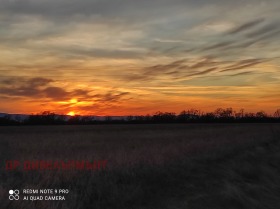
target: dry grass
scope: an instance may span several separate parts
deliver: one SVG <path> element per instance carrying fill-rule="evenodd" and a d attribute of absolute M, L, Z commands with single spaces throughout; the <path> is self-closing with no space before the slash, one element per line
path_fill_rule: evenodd
<path fill-rule="evenodd" d="M 279 194 L 280 190 L 280 160 L 278 139 L 280 128 L 279 124 L 165 124 L 163 125 L 118 125 L 72 126 L 0 127 L 1 162 L 6 159 L 29 160 L 39 159 L 48 160 L 86 159 L 91 160 L 108 159 L 108 167 L 105 171 L 99 172 L 56 172 L 52 171 L 44 172 L 4 171 L 2 162 L 0 192 L 0 197 L 4 202 L 1 208 L 37 208 L 44 209 L 59 208 L 63 209 L 112 208 L 189 208 L 193 209 L 246 208 L 280 208 Z M 10 188 L 67 188 L 71 190 L 66 202 L 8 202 L 5 193 Z"/>

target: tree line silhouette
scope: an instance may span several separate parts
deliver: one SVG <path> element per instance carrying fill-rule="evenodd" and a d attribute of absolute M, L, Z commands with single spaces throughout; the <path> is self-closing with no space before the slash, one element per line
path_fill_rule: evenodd
<path fill-rule="evenodd" d="M 11 115 L 6 115 L 0 118 L 0 125 L 72 125 L 95 124 L 138 124 L 161 123 L 251 123 L 264 122 L 269 123 L 280 122 L 280 109 L 276 110 L 273 115 L 269 115 L 263 111 L 260 111 L 255 113 L 247 112 L 243 109 L 236 111 L 231 108 L 219 108 L 214 111 L 205 113 L 199 110 L 193 109 L 185 110 L 178 114 L 171 112 L 156 112 L 155 114 L 151 115 L 128 116 L 118 117 L 107 116 L 102 120 L 94 116 L 82 116 L 78 115 L 72 116 L 60 115 L 53 112 L 47 111 L 37 114 L 30 115 L 26 118 L 22 120 L 17 117 L 12 119 Z"/>

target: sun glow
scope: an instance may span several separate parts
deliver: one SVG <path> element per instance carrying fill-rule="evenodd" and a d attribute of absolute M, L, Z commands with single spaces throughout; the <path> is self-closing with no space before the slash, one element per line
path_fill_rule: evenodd
<path fill-rule="evenodd" d="M 68 116 L 75 116 L 75 112 L 71 111 L 72 112 L 67 113 Z"/>
<path fill-rule="evenodd" d="M 74 104 L 78 102 L 77 99 L 71 99 L 70 102 L 72 104 Z"/>

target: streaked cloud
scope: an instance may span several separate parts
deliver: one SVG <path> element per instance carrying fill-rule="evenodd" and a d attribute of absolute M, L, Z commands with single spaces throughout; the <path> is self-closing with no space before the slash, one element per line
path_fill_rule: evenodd
<path fill-rule="evenodd" d="M 265 19 L 261 18 L 261 19 L 254 20 L 249 22 L 247 22 L 237 27 L 232 30 L 231 30 L 227 33 L 232 34 L 236 34 L 242 32 L 247 31 L 252 28 L 258 25 L 263 22 L 264 22 Z"/>
<path fill-rule="evenodd" d="M 253 108 L 250 102 L 261 102 L 269 112 L 278 108 L 279 94 L 274 93 L 274 88 L 278 87 L 280 82 L 279 38 L 280 8 L 280 1 L 242 0 L 233 1 L 211 0 L 207 1 L 197 0 L 155 0 L 151 1 L 145 0 L 24 0 L 2 0 L 0 6 L 0 96 L 1 100 L 0 109 L 11 112 L 27 112 L 38 111 L 44 108 L 65 112 L 75 108 L 75 112 L 98 114 L 120 114 L 149 113 L 159 110 L 166 111 L 170 110 L 179 111 L 188 105 L 197 108 L 207 109 L 222 105 L 239 105 L 245 108 Z M 261 100 L 265 94 L 259 91 L 265 89 L 267 104 Z M 253 88 L 249 90 L 239 91 L 249 86 Z"/>

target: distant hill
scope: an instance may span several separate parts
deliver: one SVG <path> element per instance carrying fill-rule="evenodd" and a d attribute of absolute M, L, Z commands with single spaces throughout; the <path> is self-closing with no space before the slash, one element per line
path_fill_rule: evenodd
<path fill-rule="evenodd" d="M 127 116 L 90 116 L 92 115 L 86 116 L 82 116 L 78 115 L 74 116 L 62 115 L 58 115 L 56 116 L 61 116 L 65 118 L 65 121 L 67 121 L 72 118 L 75 117 L 79 117 L 80 119 L 87 118 L 91 119 L 92 120 L 99 121 L 116 120 L 126 120 L 127 118 Z M 29 118 L 30 115 L 26 114 L 14 114 L 4 113 L 0 113 L 0 118 L 8 117 L 7 118 L 20 122 L 21 122 Z"/>
<path fill-rule="evenodd" d="M 12 114 L 4 113 L 0 113 L 0 118 L 2 118 L 6 117 L 13 120 L 21 122 L 22 121 L 23 121 L 29 117 L 29 115 L 23 114 Z"/>

